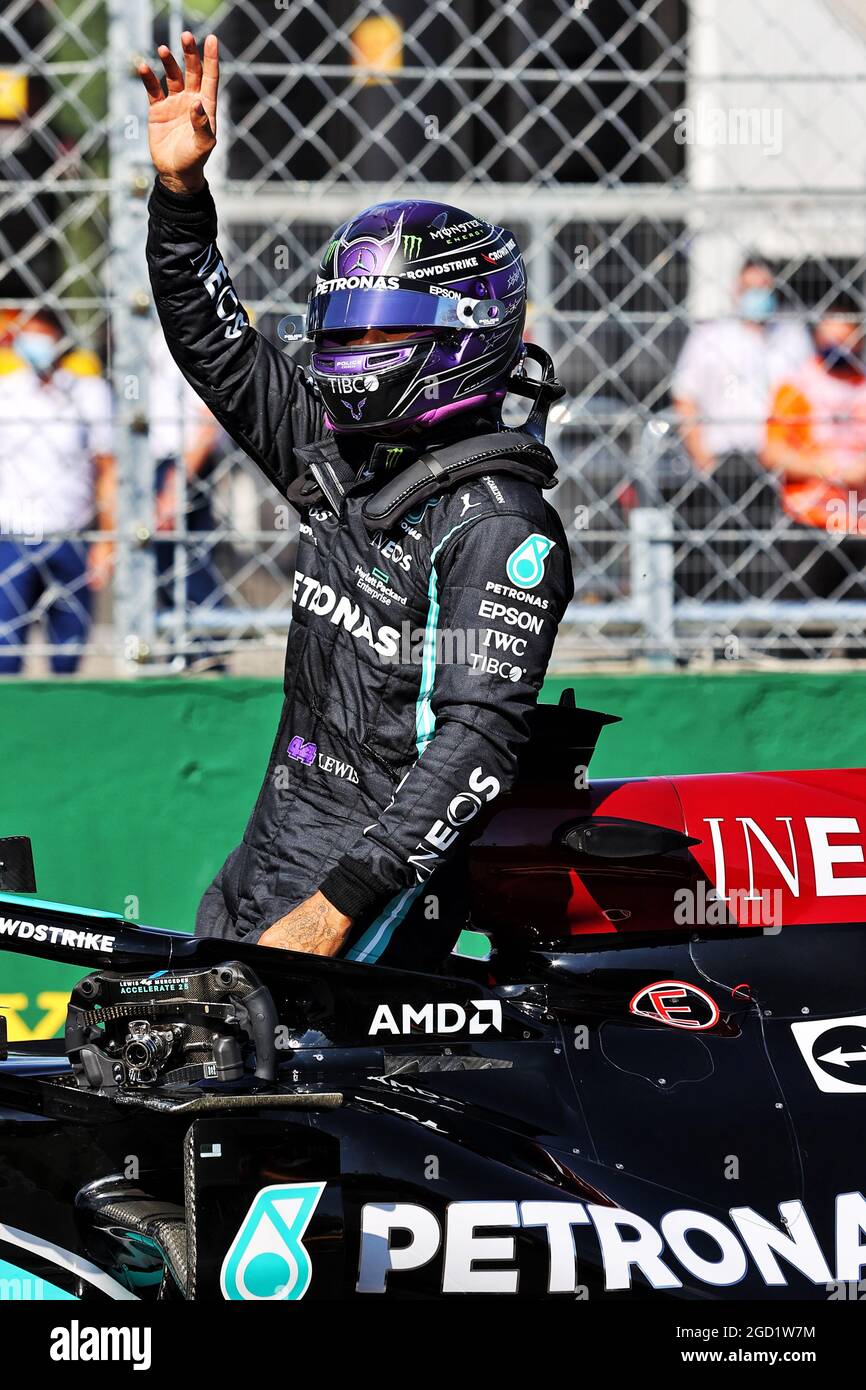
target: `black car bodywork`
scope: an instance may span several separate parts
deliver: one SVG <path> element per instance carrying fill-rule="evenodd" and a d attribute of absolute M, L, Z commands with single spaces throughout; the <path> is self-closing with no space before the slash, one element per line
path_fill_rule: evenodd
<path fill-rule="evenodd" d="M 480 832 L 474 855 L 493 949 L 488 961 L 452 958 L 452 974 L 428 975 L 191 937 L 10 895 L 0 896 L 3 948 L 74 962 L 91 973 L 73 990 L 65 1041 L 5 1045 L 0 1063 L 0 1273 L 8 1296 L 49 1297 L 136 1299 L 558 1298 L 825 1299 L 845 1295 L 866 1262 L 862 1095 L 854 1094 L 860 1043 L 866 1051 L 863 925 L 857 921 L 793 922 L 778 930 L 736 924 L 684 927 L 664 913 L 673 885 L 700 881 L 696 836 L 667 821 L 602 815 L 614 784 L 575 785 L 572 769 L 585 763 L 607 718 L 564 705 L 540 715 L 525 778 Z M 626 884 L 628 931 L 610 908 L 607 931 L 566 931 L 553 868 L 604 902 L 604 883 Z M 537 886 L 490 905 L 498 857 Z M 827 1040 L 809 1054 L 802 1024 Z"/>

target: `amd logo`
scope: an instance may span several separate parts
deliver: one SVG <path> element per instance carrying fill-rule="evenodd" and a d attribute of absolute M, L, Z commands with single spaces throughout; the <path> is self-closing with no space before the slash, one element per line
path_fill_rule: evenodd
<path fill-rule="evenodd" d="M 453 1003 L 425 1004 L 418 1008 L 405 1004 L 399 1007 L 399 1022 L 391 1006 L 384 1004 L 378 1006 L 369 1030 L 370 1037 L 385 1032 L 398 1037 L 418 1032 L 429 1034 L 451 1034 L 468 1031 L 469 1035 L 480 1035 L 489 1031 L 502 1032 L 502 1005 L 499 1000 L 470 1000 L 466 1006 Z"/>

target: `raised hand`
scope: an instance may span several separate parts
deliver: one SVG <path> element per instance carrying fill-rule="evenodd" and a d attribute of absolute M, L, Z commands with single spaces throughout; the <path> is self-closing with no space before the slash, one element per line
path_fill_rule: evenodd
<path fill-rule="evenodd" d="M 216 142 L 216 113 L 219 76 L 218 39 L 212 34 L 205 39 L 202 60 L 193 34 L 186 30 L 181 37 L 184 59 L 183 74 L 169 47 L 162 45 L 157 50 L 165 71 L 167 95 L 150 66 L 142 62 L 138 70 L 149 99 L 148 128 L 150 155 L 162 183 L 174 192 L 196 192 L 204 186 L 204 166 Z"/>

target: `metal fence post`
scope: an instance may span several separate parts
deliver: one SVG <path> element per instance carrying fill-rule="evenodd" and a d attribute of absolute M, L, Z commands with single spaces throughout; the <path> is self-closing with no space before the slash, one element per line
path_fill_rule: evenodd
<path fill-rule="evenodd" d="M 111 310 L 111 347 L 110 368 L 116 400 L 116 444 L 118 477 L 116 531 L 118 535 L 114 591 L 115 655 L 119 670 L 128 673 L 152 651 L 155 629 L 155 563 L 149 545 L 153 516 L 153 466 L 148 435 L 148 381 L 151 332 L 150 297 L 145 257 L 147 196 L 153 179 L 147 144 L 147 101 L 135 67 L 152 45 L 151 0 L 108 0 L 108 82 L 110 210 L 109 287 Z"/>
<path fill-rule="evenodd" d="M 669 511 L 661 508 L 637 507 L 630 514 L 630 551 L 631 590 L 641 616 L 649 662 L 655 667 L 670 668 L 674 663 L 675 634 L 673 581 L 674 567 L 673 522 Z"/>

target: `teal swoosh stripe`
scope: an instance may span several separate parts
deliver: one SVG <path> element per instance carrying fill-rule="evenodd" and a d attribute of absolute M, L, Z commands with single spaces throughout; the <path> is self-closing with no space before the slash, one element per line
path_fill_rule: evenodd
<path fill-rule="evenodd" d="M 377 961 L 390 941 L 396 928 L 405 918 L 412 904 L 421 892 L 424 885 L 417 884 L 395 895 L 365 933 L 346 954 L 345 958 L 368 963 Z"/>
<path fill-rule="evenodd" d="M 421 680 L 415 710 L 416 748 L 420 758 L 433 736 L 435 724 L 431 701 L 436 672 L 436 638 L 440 613 L 437 575 L 434 563 L 440 551 L 456 532 L 473 522 L 473 517 L 457 523 L 437 544 L 431 554 L 431 569 L 428 591 L 429 604 L 423 644 Z M 395 895 L 363 935 L 346 954 L 345 958 L 370 963 L 378 960 L 390 942 L 396 929 L 405 918 L 412 904 L 422 891 L 424 884 L 416 884 Z"/>
<path fill-rule="evenodd" d="M 25 1269 L 0 1259 L 0 1302 L 13 1301 L 25 1301 L 58 1300 L 79 1301 L 75 1295 Z"/>
<path fill-rule="evenodd" d="M 431 569 L 428 591 L 429 605 L 422 652 L 422 664 L 421 683 L 416 703 L 416 745 L 419 757 L 425 750 L 433 735 L 435 722 L 431 706 L 431 699 L 436 673 L 436 638 L 440 613 L 440 606 L 438 594 L 438 578 L 435 567 L 437 555 L 454 534 L 475 519 L 468 518 L 454 526 L 436 546 L 431 555 Z"/>
<path fill-rule="evenodd" d="M 0 1221 L 0 1243 L 11 1245 L 22 1249 L 61 1268 L 69 1271 L 89 1285 L 100 1290 L 113 1300 L 126 1301 L 138 1301 L 136 1294 L 81 1255 L 33 1233 L 24 1231 Z M 23 1271 L 27 1278 L 34 1279 L 33 1275 L 27 1271 Z M 60 1290 L 59 1297 L 70 1297 Z M 20 1278 L 20 1272 L 12 1277 Z M 12 1265 L 13 1272 L 18 1267 Z"/>
<path fill-rule="evenodd" d="M 104 918 L 124 923 L 124 919 L 117 914 L 35 898 L 31 896 L 4 892 L 0 891 L 0 906 L 4 903 L 15 903 L 24 906 L 68 913 L 79 916 Z"/>

